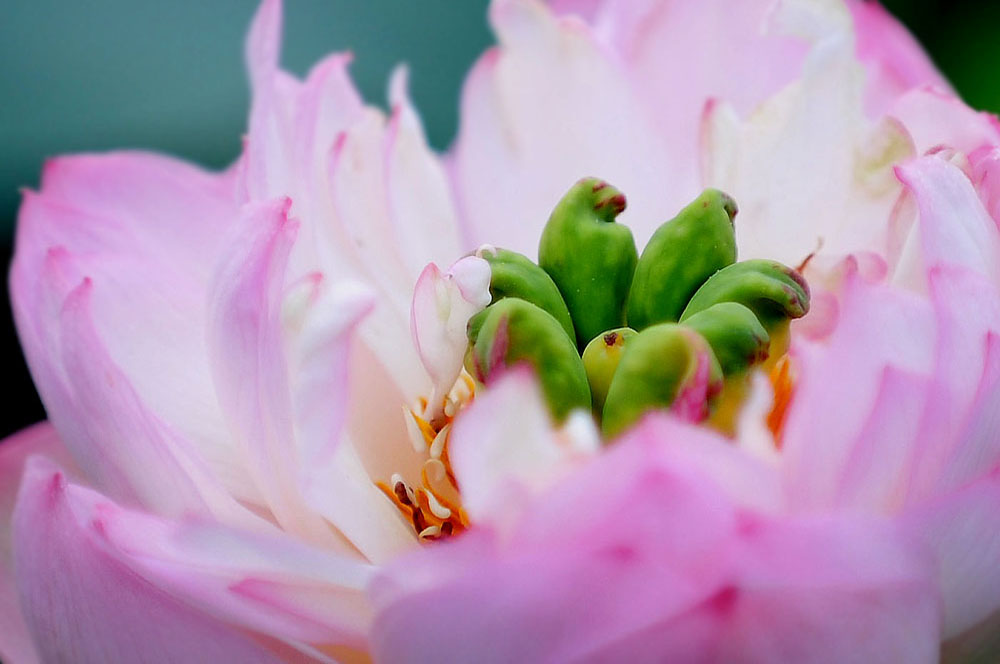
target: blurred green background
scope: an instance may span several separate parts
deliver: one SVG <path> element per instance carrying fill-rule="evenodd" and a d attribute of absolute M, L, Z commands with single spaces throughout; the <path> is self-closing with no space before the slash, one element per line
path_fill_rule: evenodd
<path fill-rule="evenodd" d="M 245 123 L 248 95 L 241 45 L 257 0 L 175 0 L 171 2 L 102 0 L 79 3 L 62 0 L 4 0 L 0 30 L 0 261 L 9 262 L 10 240 L 21 186 L 35 186 L 44 158 L 58 153 L 133 147 L 167 152 L 213 167 L 225 166 L 236 156 Z M 353 75 L 366 99 L 384 105 L 386 80 L 392 67 L 402 61 L 410 64 L 412 93 L 434 147 L 444 149 L 451 140 L 457 123 L 457 95 L 465 70 L 491 40 L 485 20 L 486 0 L 287 0 L 283 62 L 291 70 L 302 75 L 312 63 L 331 50 L 354 51 Z M 940 67 L 973 106 L 1000 111 L 1000 51 L 995 47 L 1000 29 L 1000 3 L 996 0 L 886 0 L 885 5 L 906 23 L 927 48 Z M 6 402 L 0 416 L 0 436 L 42 417 L 14 337 L 6 305 L 0 323 L 0 353 L 7 390 L 19 396 Z"/>

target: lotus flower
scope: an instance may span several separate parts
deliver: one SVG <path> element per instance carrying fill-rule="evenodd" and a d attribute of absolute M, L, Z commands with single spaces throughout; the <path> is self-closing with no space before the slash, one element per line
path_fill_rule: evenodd
<path fill-rule="evenodd" d="M 16 327 L 50 419 L 0 444 L 0 654 L 9 662 L 534 661 L 929 661 L 980 656 L 995 648 L 1000 602 L 1000 231 L 1000 126 L 956 98 L 908 34 L 874 2 L 821 0 L 667 2 L 495 0 L 489 14 L 500 44 L 479 59 L 464 86 L 458 142 L 444 158 L 428 148 L 401 69 L 391 77 L 389 116 L 361 102 L 342 54 L 321 60 L 302 81 L 278 68 L 281 4 L 263 0 L 246 43 L 253 98 L 244 153 L 228 171 L 213 174 L 163 156 L 126 152 L 54 158 L 22 203 L 11 280 Z M 709 185 L 730 193 L 741 206 L 736 232 L 741 257 L 774 259 L 802 269 L 813 290 L 813 311 L 792 326 L 789 353 L 768 373 L 755 374 L 730 436 L 655 409 L 607 446 L 581 410 L 554 426 L 533 372 L 513 367 L 484 390 L 462 375 L 467 321 L 490 302 L 491 269 L 481 244 L 532 253 L 549 212 L 571 181 L 596 173 L 628 194 L 627 222 L 642 247 L 658 224 Z"/>

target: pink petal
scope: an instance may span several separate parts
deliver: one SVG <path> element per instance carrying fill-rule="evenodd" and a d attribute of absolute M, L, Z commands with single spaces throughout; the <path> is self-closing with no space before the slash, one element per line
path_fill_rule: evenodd
<path fill-rule="evenodd" d="M 24 344 L 44 400 L 59 435 L 87 475 L 117 498 L 167 515 L 190 511 L 208 513 L 252 527 L 265 527 L 263 523 L 238 504 L 224 488 L 191 441 L 150 411 L 122 371 L 109 356 L 94 326 L 92 311 L 94 283 L 88 278 L 77 284 L 73 259 L 63 251 L 52 251 L 44 264 L 37 289 L 40 300 L 36 311 L 26 313 L 38 317 L 35 341 Z M 22 288 L 22 283 L 15 283 L 15 290 Z"/>
<path fill-rule="evenodd" d="M 915 87 L 926 85 L 932 85 L 942 90 L 951 90 L 950 86 L 933 64 L 918 42 L 913 37 L 880 3 L 861 0 L 848 0 L 847 5 L 852 14 L 857 44 L 857 55 L 866 67 L 866 108 L 870 117 L 878 117 L 902 94 Z"/>
<path fill-rule="evenodd" d="M 252 89 L 252 101 L 244 161 L 242 165 L 243 175 L 244 198 L 259 200 L 290 194 L 292 176 L 285 151 L 291 143 L 287 99 L 282 99 L 278 75 L 278 63 L 280 55 L 282 20 L 282 0 L 264 0 L 258 8 L 246 39 L 245 56 Z"/>
<path fill-rule="evenodd" d="M 714 0 L 691 3 L 656 0 L 606 0 L 594 21 L 595 29 L 622 57 L 630 81 L 648 107 L 656 110 L 657 130 L 668 137 L 671 153 L 681 155 L 691 169 L 696 167 L 699 129 L 702 111 L 709 99 L 722 99 L 732 104 L 742 116 L 749 113 L 760 103 L 796 79 L 809 46 L 790 35 L 778 34 L 770 24 L 776 3 L 772 0 L 746 0 L 736 3 Z"/>
<path fill-rule="evenodd" d="M 29 634 L 20 609 L 17 594 L 12 545 L 11 520 L 26 460 L 32 455 L 42 455 L 74 470 L 74 474 L 78 474 L 66 450 L 62 445 L 54 428 L 48 422 L 42 422 L 0 441 L 0 657 L 16 664 L 28 664 L 39 661 L 39 656 Z"/>
<path fill-rule="evenodd" d="M 939 569 L 939 581 L 944 601 L 944 638 L 953 637 L 973 627 L 1000 609 L 1000 509 L 1000 470 L 954 492 L 932 500 L 908 512 L 903 521 L 915 538 L 924 541 L 936 553 Z"/>
<path fill-rule="evenodd" d="M 880 499 L 894 497 L 898 480 L 884 480 L 882 472 L 897 478 L 903 467 L 897 461 L 912 456 L 913 423 L 905 419 L 917 415 L 926 389 L 925 378 L 932 372 L 935 350 L 935 322 L 932 309 L 926 300 L 906 292 L 865 283 L 858 277 L 850 277 L 846 285 L 839 322 L 824 346 L 797 345 L 796 356 L 799 377 L 783 430 L 783 461 L 791 507 L 808 511 L 831 507 L 840 492 L 869 495 L 869 491 L 883 492 Z M 867 462 L 877 462 L 882 470 L 867 472 Z"/>
<path fill-rule="evenodd" d="M 988 432 L 997 425 L 991 417 L 993 392 L 998 370 L 996 340 L 1000 330 L 1000 304 L 997 300 L 995 287 L 979 274 L 957 266 L 939 265 L 929 271 L 928 279 L 937 319 L 937 349 L 929 402 L 933 407 L 927 408 L 921 419 L 919 439 L 913 444 L 917 460 L 910 488 L 910 499 L 915 500 L 958 487 L 993 469 L 998 451 Z"/>
<path fill-rule="evenodd" d="M 672 154 L 653 121 L 659 110 L 644 108 L 638 94 L 632 90 L 622 63 L 603 46 L 590 28 L 574 17 L 556 17 L 547 7 L 531 0 L 507 0 L 493 3 L 489 17 L 501 45 L 482 56 L 467 77 L 462 95 L 459 133 L 452 157 L 452 174 L 460 214 L 469 232 L 466 246 L 488 243 L 534 256 L 540 232 L 555 203 L 578 178 L 590 175 L 601 177 L 628 193 L 630 206 L 623 219 L 632 227 L 641 246 L 662 219 L 664 211 L 676 210 L 697 193 L 695 164 L 686 154 Z"/>
<path fill-rule="evenodd" d="M 206 461 L 223 480 L 229 490 L 244 499 L 254 499 L 216 403 L 204 333 L 206 319 L 205 292 L 211 269 L 236 219 L 231 175 L 214 175 L 166 157 L 136 153 L 61 157 L 47 163 L 40 194 L 27 193 L 20 212 L 17 247 L 11 278 L 13 305 L 21 339 L 37 384 L 57 427 L 63 427 L 57 404 L 65 401 L 59 342 L 52 321 L 59 316 L 63 298 L 87 277 L 93 285 L 90 303 L 96 333 L 109 357 L 125 376 L 147 408 L 202 450 Z"/>
<path fill-rule="evenodd" d="M 296 441 L 304 469 L 327 463 L 340 443 L 348 415 L 349 373 L 351 344 L 358 324 L 371 310 L 374 304 L 371 290 L 355 283 L 343 282 L 335 285 L 320 284 L 319 292 L 314 294 L 295 337 L 292 353 L 291 379 Z"/>
<path fill-rule="evenodd" d="M 816 37 L 796 84 L 767 99 L 744 120 L 730 104 L 714 103 L 706 106 L 703 120 L 701 150 L 704 184 L 725 190 L 739 202 L 740 212 L 736 220 L 737 239 L 742 257 L 765 257 L 796 266 L 815 251 L 834 259 L 865 250 L 889 254 L 890 220 L 902 192 L 892 166 L 913 154 L 912 141 L 900 123 L 887 118 L 875 124 L 864 115 L 860 100 L 865 74 L 854 59 L 846 28 L 832 29 L 832 34 Z M 805 3 L 791 3 L 786 13 L 796 18 L 792 8 Z M 803 29 L 813 23 L 798 16 Z"/>
<path fill-rule="evenodd" d="M 738 509 L 713 485 L 683 471 L 662 455 L 667 443 L 639 436 L 616 446 L 519 511 L 520 519 L 507 518 L 508 526 L 476 528 L 454 542 L 402 559 L 371 587 L 378 611 L 372 637 L 376 659 L 390 661 L 416 656 L 447 662 L 473 661 L 935 661 L 938 645 L 938 602 L 926 560 L 906 546 L 896 530 L 884 522 L 855 519 L 778 520 Z"/>
<path fill-rule="evenodd" d="M 920 238 L 925 270 L 944 263 L 966 267 L 987 277 L 994 286 L 1000 286 L 1000 235 L 994 222 L 984 208 L 968 177 L 957 166 L 938 156 L 925 156 L 898 168 L 898 176 L 916 199 L 920 212 Z"/>
<path fill-rule="evenodd" d="M 575 450 L 569 441 L 559 442 L 534 375 L 527 369 L 512 369 L 478 398 L 457 420 L 449 440 L 448 453 L 462 493 L 463 507 L 474 521 L 509 510 L 512 504 L 522 493 L 540 488 L 565 471 L 573 461 L 584 456 L 581 450 Z"/>
<path fill-rule="evenodd" d="M 389 210 L 395 232 L 395 242 L 402 247 L 412 273 L 416 273 L 429 261 L 444 264 L 452 261 L 462 253 L 457 215 L 448 178 L 441 162 L 428 145 L 420 119 L 409 97 L 406 69 L 401 67 L 394 70 L 390 84 L 390 101 L 392 112 L 386 131 L 386 191 L 389 201 Z"/>
<path fill-rule="evenodd" d="M 1000 147 L 987 146 L 973 152 L 970 156 L 970 160 L 973 171 L 972 180 L 979 194 L 985 208 L 1000 228 Z"/>
<path fill-rule="evenodd" d="M 282 329 L 281 305 L 287 260 L 299 225 L 288 218 L 289 200 L 279 200 L 267 203 L 247 205 L 239 240 L 234 241 L 232 252 L 220 266 L 211 295 L 209 341 L 215 365 L 215 379 L 220 404 L 237 439 L 242 443 L 251 474 L 280 525 L 286 529 L 319 541 L 329 540 L 331 535 L 326 524 L 303 506 L 296 487 L 297 457 L 292 426 L 293 409 Z M 345 394 L 330 395 L 343 400 Z"/>
<path fill-rule="evenodd" d="M 911 91 L 899 98 L 888 111 L 891 116 L 899 120 L 913 138 L 918 154 L 924 154 L 936 148 L 947 147 L 969 154 L 984 145 L 994 145 L 1000 142 L 1000 130 L 995 119 L 987 113 L 975 111 L 951 93 L 935 87 L 925 86 Z"/>
<path fill-rule="evenodd" d="M 243 629 L 286 640 L 362 647 L 366 622 L 370 616 L 363 592 L 372 571 L 353 551 L 348 557 L 329 551 L 308 547 L 282 534 L 258 535 L 198 520 L 174 522 L 119 507 L 98 494 L 70 484 L 65 490 L 65 499 L 79 523 L 90 523 L 101 545 L 121 563 L 155 587 L 188 604 Z"/>
<path fill-rule="evenodd" d="M 307 427 L 302 433 L 318 436 L 297 443 L 292 385 L 290 346 L 284 319 L 285 285 L 288 259 L 299 224 L 288 217 L 288 199 L 246 205 L 241 232 L 233 240 L 231 253 L 219 269 L 211 297 L 212 321 L 209 330 L 220 404 L 237 438 L 243 445 L 251 473 L 266 500 L 265 504 L 282 528 L 311 542 L 343 551 L 348 546 L 340 534 L 367 556 L 376 557 L 386 550 L 396 550 L 412 536 L 392 520 L 394 508 L 385 500 L 358 460 L 352 444 L 341 444 L 336 429 L 339 417 L 313 412 L 323 429 L 312 429 L 303 410 L 298 423 Z M 344 367 L 333 366 L 315 369 L 326 388 L 338 391 L 321 395 L 297 394 L 304 409 L 312 399 L 329 399 L 332 410 L 343 409 L 350 396 L 338 376 Z M 347 300 L 354 300 L 341 323 L 348 327 L 365 308 L 349 291 Z M 325 350 L 334 355 L 343 350 L 340 344 L 348 339 L 334 336 Z M 329 313 L 316 307 L 330 303 L 321 301 L 313 309 L 318 326 Z"/>
<path fill-rule="evenodd" d="M 242 632 L 181 602 L 137 576 L 120 562 L 101 544 L 100 522 L 88 524 L 74 508 L 71 488 L 64 477 L 48 463 L 36 462 L 29 466 L 22 485 L 14 515 L 14 532 L 19 596 L 26 621 L 43 662 L 109 662 L 134 660 L 139 654 L 150 662 L 216 662 L 220 661 L 275 662 L 279 659 Z"/>

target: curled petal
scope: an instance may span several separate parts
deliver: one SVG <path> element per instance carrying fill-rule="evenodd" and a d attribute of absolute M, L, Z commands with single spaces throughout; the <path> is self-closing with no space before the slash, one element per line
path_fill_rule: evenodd
<path fill-rule="evenodd" d="M 926 270 L 942 263 L 966 267 L 987 277 L 995 287 L 1000 287 L 1000 235 L 994 222 L 984 208 L 971 182 L 962 170 L 942 157 L 931 155 L 915 160 L 897 169 L 898 176 L 915 197 L 920 213 L 920 243 Z"/>
<path fill-rule="evenodd" d="M 488 263 L 482 258 L 470 256 L 459 260 L 444 274 L 433 262 L 425 267 L 414 289 L 411 313 L 411 331 L 422 362 L 432 381 L 433 389 L 428 408 L 436 412 L 439 404 L 458 378 L 467 344 L 466 326 L 470 318 L 488 305 L 491 299 L 489 288 L 491 271 Z"/>
<path fill-rule="evenodd" d="M 20 210 L 15 258 L 11 276 L 12 298 L 19 334 L 48 413 L 70 447 L 76 444 L 59 411 L 73 398 L 66 385 L 73 380 L 61 365 L 63 343 L 53 322 L 60 317 L 64 297 L 87 278 L 92 285 L 88 299 L 88 315 L 103 351 L 77 358 L 83 364 L 112 361 L 148 412 L 201 450 L 204 461 L 234 495 L 252 502 L 256 497 L 216 403 L 204 333 L 206 320 L 205 291 L 213 264 L 235 222 L 232 174 L 215 175 L 172 159 L 151 154 L 122 152 L 56 158 L 46 164 L 40 193 L 27 192 Z M 92 414 L 105 417 L 112 401 L 107 401 Z M 167 340 L 152 349 L 152 339 Z M 99 373 L 104 369 L 92 366 L 87 370 Z"/>
<path fill-rule="evenodd" d="M 299 225 L 288 217 L 290 202 L 287 198 L 246 206 L 242 221 L 244 225 L 229 254 L 219 268 L 211 295 L 209 341 L 215 363 L 215 380 L 220 403 L 236 439 L 242 442 L 251 474 L 280 526 L 319 541 L 331 541 L 333 537 L 327 524 L 304 507 L 296 482 L 298 454 L 288 452 L 296 449 L 293 428 L 293 403 L 289 384 L 288 361 L 283 335 L 281 306 L 288 257 Z M 329 398 L 344 399 L 346 394 L 334 394 Z"/>

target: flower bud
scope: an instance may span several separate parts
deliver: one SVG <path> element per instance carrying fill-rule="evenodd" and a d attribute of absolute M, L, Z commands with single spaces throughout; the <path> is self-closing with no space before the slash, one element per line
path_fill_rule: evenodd
<path fill-rule="evenodd" d="M 753 311 L 765 329 L 771 333 L 790 319 L 802 317 L 809 309 L 809 289 L 803 277 L 795 270 L 775 261 L 756 259 L 734 264 L 714 274 L 693 296 L 681 316 L 681 322 L 685 322 L 694 315 L 722 302 L 738 302 Z"/>
<path fill-rule="evenodd" d="M 769 335 L 753 312 L 745 306 L 736 302 L 723 302 L 714 305 L 687 318 L 682 324 L 693 329 L 706 339 L 713 351 L 725 376 L 742 373 L 752 366 L 767 359 L 770 340 Z"/>
<path fill-rule="evenodd" d="M 647 244 L 637 264 L 627 306 L 627 325 L 641 331 L 652 324 L 677 321 L 689 300 L 703 283 L 718 271 L 735 262 L 737 253 L 733 221 L 738 208 L 732 198 L 717 189 L 707 189 L 675 217 L 658 228 Z"/>
<path fill-rule="evenodd" d="M 569 311 L 558 289 L 547 272 L 520 253 L 500 248 L 485 247 L 476 253 L 490 264 L 491 271 L 490 290 L 493 304 L 506 297 L 516 297 L 536 305 L 554 317 L 563 328 L 570 339 L 575 341 L 575 333 Z"/>
<path fill-rule="evenodd" d="M 470 320 L 468 328 L 471 352 L 466 355 L 466 369 L 478 380 L 487 385 L 506 368 L 527 362 L 534 370 L 553 417 L 560 422 L 574 409 L 591 407 L 591 396 L 583 363 L 574 344 L 554 317 L 537 306 L 519 298 L 507 297 L 488 307 Z"/>
<path fill-rule="evenodd" d="M 592 396 L 593 412 L 598 414 L 602 413 L 607 393 L 613 377 L 629 339 L 635 336 L 636 332 L 630 328 L 624 327 L 609 331 L 594 338 L 587 346 L 583 353 L 582 357 Z"/>
<path fill-rule="evenodd" d="M 624 325 L 624 308 L 637 259 L 637 253 L 631 230 L 614 222 L 617 215 L 623 211 L 626 204 L 624 195 L 615 188 L 597 178 L 585 178 L 576 183 L 557 205 L 545 226 L 539 245 L 539 264 L 552 278 L 561 293 L 571 315 L 579 349 L 583 349 L 589 341 L 601 332 Z"/>
<path fill-rule="evenodd" d="M 722 371 L 707 341 L 693 330 L 677 324 L 665 323 L 647 328 L 631 338 L 611 381 L 603 411 L 602 428 L 608 439 L 617 436 L 652 409 L 669 408 L 679 416 L 692 421 L 701 421 L 708 415 L 709 401 L 722 387 Z"/>

